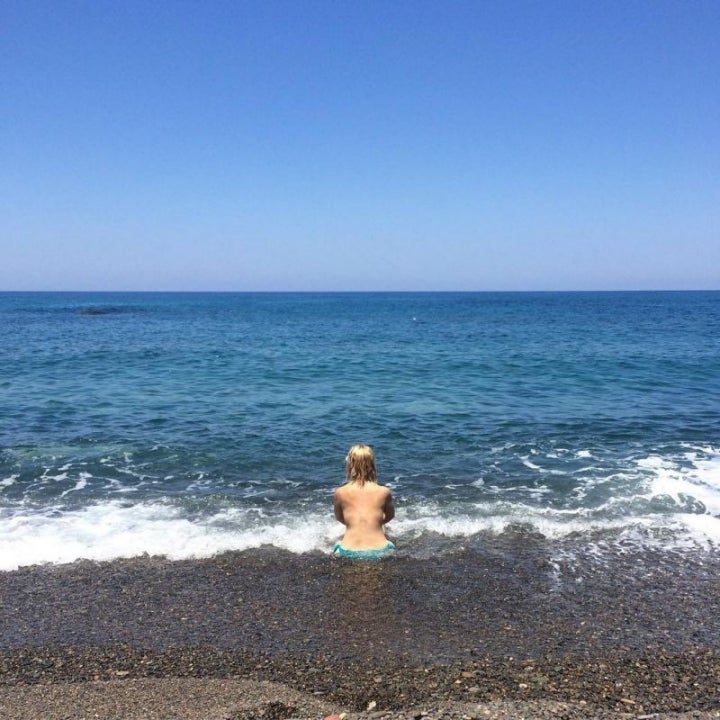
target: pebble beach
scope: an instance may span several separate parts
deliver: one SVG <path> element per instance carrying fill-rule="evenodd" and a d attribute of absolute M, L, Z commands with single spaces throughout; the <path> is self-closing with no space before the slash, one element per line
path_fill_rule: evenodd
<path fill-rule="evenodd" d="M 548 567 L 541 542 L 526 542 L 509 549 L 490 548 L 484 553 L 464 551 L 433 560 L 399 556 L 380 563 L 348 563 L 319 555 L 295 555 L 271 549 L 176 562 L 150 557 L 101 563 L 83 561 L 59 566 L 34 566 L 0 574 L 0 716 L 8 718 L 182 718 L 285 720 L 289 718 L 441 718 L 720 717 L 720 565 L 714 555 L 656 558 L 648 550 L 612 554 L 601 564 L 577 561 L 565 568 Z"/>

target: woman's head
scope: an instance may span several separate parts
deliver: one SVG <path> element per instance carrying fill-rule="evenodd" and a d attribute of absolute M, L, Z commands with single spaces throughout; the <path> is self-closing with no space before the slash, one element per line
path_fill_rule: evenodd
<path fill-rule="evenodd" d="M 346 458 L 346 478 L 348 482 L 355 482 L 362 485 L 366 482 L 377 482 L 377 475 L 374 452 L 370 446 L 363 444 L 356 444 L 350 448 Z"/>

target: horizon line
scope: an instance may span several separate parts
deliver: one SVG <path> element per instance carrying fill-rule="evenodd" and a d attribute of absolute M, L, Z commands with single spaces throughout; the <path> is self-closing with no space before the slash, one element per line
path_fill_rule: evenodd
<path fill-rule="evenodd" d="M 210 289 L 191 290 L 175 289 L 0 289 L 0 294 L 41 293 L 62 294 L 60 293 L 125 294 L 424 294 L 474 294 L 491 293 L 495 294 L 506 293 L 622 293 L 694 292 L 719 292 L 720 288 L 689 288 L 676 287 L 672 288 L 646 288 L 544 289 L 413 289 L 395 290 L 390 289 L 356 290 L 330 289 L 319 290 L 309 289 L 270 290 L 246 289 L 242 290 Z"/>

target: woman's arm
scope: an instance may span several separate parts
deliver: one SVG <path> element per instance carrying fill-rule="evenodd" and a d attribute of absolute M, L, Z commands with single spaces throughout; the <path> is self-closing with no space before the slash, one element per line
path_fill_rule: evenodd
<path fill-rule="evenodd" d="M 337 490 L 336 490 L 334 494 L 334 512 L 335 518 L 341 523 L 346 525 L 343 512 L 342 503 Z"/>
<path fill-rule="evenodd" d="M 395 510 L 392 495 L 388 490 L 388 492 L 383 508 L 384 517 L 383 522 L 386 523 L 390 522 L 395 516 Z"/>

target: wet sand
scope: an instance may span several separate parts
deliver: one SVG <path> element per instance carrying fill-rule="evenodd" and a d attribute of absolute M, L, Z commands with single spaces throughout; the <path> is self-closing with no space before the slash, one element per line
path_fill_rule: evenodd
<path fill-rule="evenodd" d="M 419 717 L 635 717 L 657 713 L 700 713 L 692 717 L 720 717 L 720 563 L 714 555 L 613 551 L 604 556 L 575 554 L 562 561 L 539 541 L 522 541 L 474 552 L 461 550 L 439 560 L 399 557 L 377 564 L 346 563 L 323 556 L 297 556 L 272 550 L 229 554 L 206 560 L 171 562 L 155 558 L 22 569 L 0 575 L 0 717 L 36 717 L 261 718 L 317 717 L 337 712 Z"/>

